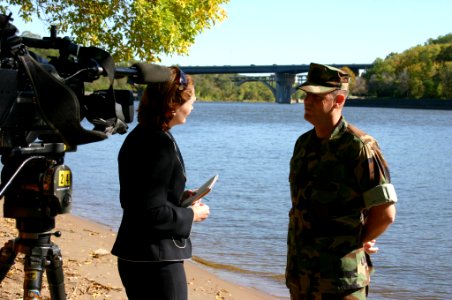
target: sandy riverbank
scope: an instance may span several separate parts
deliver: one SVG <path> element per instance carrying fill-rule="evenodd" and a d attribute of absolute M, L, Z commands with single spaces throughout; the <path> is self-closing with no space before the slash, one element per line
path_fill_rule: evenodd
<path fill-rule="evenodd" d="M 66 293 L 68 300 L 95 299 L 127 299 L 116 268 L 116 258 L 109 253 L 115 238 L 116 233 L 109 228 L 93 222 L 68 214 L 57 216 L 55 231 L 59 230 L 63 235 L 59 238 L 53 237 L 52 241 L 59 246 L 63 255 Z M 186 267 L 189 295 L 189 300 L 226 299 L 266 300 L 275 298 L 252 288 L 245 287 L 222 280 L 201 266 L 191 261 L 186 261 Z M 22 299 L 23 270 L 22 255 L 18 255 L 16 262 L 0 285 L 0 299 L 10 300 Z M 0 217 L 0 245 L 18 236 L 14 219 L 8 219 Z M 46 278 L 44 275 L 42 293 L 45 299 L 50 299 Z M 3 201 L 0 201 L 0 216 L 3 216 Z"/>

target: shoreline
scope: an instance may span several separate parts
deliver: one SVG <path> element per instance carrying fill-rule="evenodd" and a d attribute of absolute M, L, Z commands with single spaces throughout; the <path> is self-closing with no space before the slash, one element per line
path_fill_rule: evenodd
<path fill-rule="evenodd" d="M 60 248 L 63 258 L 63 268 L 66 294 L 68 299 L 116 299 L 120 300 L 127 299 L 117 271 L 116 257 L 110 254 L 110 250 L 117 234 L 108 226 L 70 214 L 65 214 L 56 216 L 56 225 L 52 232 L 61 231 L 61 238 L 52 237 L 52 241 Z M 277 298 L 262 291 L 249 287 L 230 282 L 222 279 L 194 261 L 185 261 L 185 267 L 188 286 L 188 300 L 206 300 L 211 299 L 238 300 L 242 299 L 255 300 L 268 300 Z M 22 285 L 24 280 L 23 263 L 23 254 L 19 254 L 4 280 L 0 284 L 0 299 L 21 299 L 23 291 Z M 1 238 L 0 242 L 2 246 L 9 240 L 18 237 L 14 219 L 3 218 L 3 201 L 0 201 L 0 226 Z M 42 299 L 50 299 L 46 275 L 43 275 Z"/>
<path fill-rule="evenodd" d="M 382 98 L 364 98 L 355 97 L 347 99 L 345 106 L 364 107 L 371 107 L 394 108 L 424 109 L 445 110 L 452 110 L 452 100 L 430 99 L 404 99 Z"/>
<path fill-rule="evenodd" d="M 354 107 L 374 107 L 383 108 L 406 109 L 440 110 L 452 110 L 452 99 L 448 100 L 436 99 L 406 99 L 384 98 L 370 98 L 352 97 L 347 99 L 345 106 Z M 249 100 L 237 101 L 204 100 L 200 99 L 196 102 L 203 103 L 248 103 L 252 104 L 269 103 L 279 104 L 283 105 L 288 104 L 303 104 L 303 99 L 291 99 L 290 103 L 280 103 L 272 101 Z"/>

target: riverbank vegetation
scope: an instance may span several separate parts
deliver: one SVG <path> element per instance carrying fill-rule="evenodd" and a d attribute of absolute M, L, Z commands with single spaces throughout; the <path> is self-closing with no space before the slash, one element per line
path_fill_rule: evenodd
<path fill-rule="evenodd" d="M 181 6 L 169 0 L 155 1 L 130 1 L 129 5 L 118 4 L 112 7 L 109 2 L 83 1 L 59 1 L 57 5 L 52 1 L 25 1 L 9 0 L 0 5 L 0 12 L 6 13 L 9 6 L 19 5 L 20 11 L 19 17 L 26 21 L 31 21 L 34 13 L 48 24 L 55 24 L 61 31 L 67 31 L 74 36 L 74 42 L 86 46 L 102 47 L 111 54 L 120 65 L 130 66 L 133 62 L 132 58 L 149 61 L 158 61 L 160 55 L 188 53 L 189 46 L 194 43 L 195 37 L 204 30 L 225 19 L 226 13 L 222 6 L 227 0 L 190 1 Z M 384 58 L 376 58 L 372 67 L 358 76 L 353 75 L 351 87 L 351 95 L 361 97 L 367 97 L 410 99 L 452 99 L 452 33 L 427 40 L 424 45 L 417 45 L 401 53 L 391 53 Z M 274 87 L 275 83 L 271 81 L 265 83 L 253 81 L 240 84 L 233 80 L 238 74 L 215 74 L 213 75 L 194 75 L 196 81 L 198 98 L 202 100 L 218 101 L 274 101 L 274 96 L 268 85 Z M 106 88 L 108 80 L 104 78 L 86 86 L 87 91 Z M 130 88 L 125 78 L 114 83 L 116 88 Z M 304 96 L 298 91 L 292 95 L 292 99 L 299 99 Z"/>
<path fill-rule="evenodd" d="M 414 99 L 452 99 L 452 33 L 434 39 L 430 39 L 423 45 L 415 46 L 401 53 L 390 53 L 385 59 L 377 58 L 373 63 L 373 67 L 365 71 L 361 76 L 356 76 L 347 66 L 343 68 L 352 74 L 351 92 L 352 96 L 371 98 Z M 230 79 L 239 74 L 216 74 L 214 75 L 194 75 L 196 83 L 198 98 L 203 100 L 218 101 L 259 101 L 274 102 L 274 97 L 270 89 L 261 82 L 247 82 L 239 85 Z M 304 95 L 298 90 L 291 98 L 298 99 Z M 270 85 L 275 84 L 270 81 Z"/>
<path fill-rule="evenodd" d="M 378 58 L 373 62 L 373 66 L 358 76 L 346 66 L 343 68 L 352 74 L 351 95 L 355 97 L 364 98 L 416 99 L 442 99 L 452 100 L 452 33 L 434 39 L 430 39 L 423 45 L 415 46 L 401 53 L 391 53 L 384 59 Z M 261 82 L 251 81 L 240 84 L 234 79 L 240 74 L 214 74 L 210 75 L 193 75 L 196 85 L 198 99 L 204 101 L 247 101 L 274 102 L 274 95 L 268 86 Z M 105 77 L 92 83 L 86 83 L 86 91 L 105 89 L 109 83 Z M 125 78 L 115 81 L 115 89 L 131 89 Z M 303 98 L 303 92 L 297 91 L 292 95 L 292 99 L 298 99 Z M 38 49 L 39 54 L 45 56 L 45 51 L 56 51 Z M 119 63 L 120 66 L 130 66 L 132 63 Z M 143 86 L 134 86 L 137 91 L 144 88 Z M 275 83 L 270 80 L 268 84 L 274 87 Z"/>
<path fill-rule="evenodd" d="M 196 85 L 197 97 L 202 100 L 213 101 L 219 100 L 222 101 L 251 101 L 274 102 L 274 96 L 271 90 L 261 82 L 246 82 L 239 85 L 230 78 L 239 75 L 237 74 L 215 74 L 213 75 L 193 75 Z"/>
<path fill-rule="evenodd" d="M 374 62 L 374 66 L 365 72 L 359 82 L 355 83 L 355 88 L 351 93 L 358 94 L 367 94 L 367 96 L 418 99 L 452 99 L 452 32 L 450 34 L 433 39 L 428 40 L 424 45 L 419 45 L 411 48 L 399 54 L 395 53 L 391 53 L 384 59 L 377 58 Z"/>

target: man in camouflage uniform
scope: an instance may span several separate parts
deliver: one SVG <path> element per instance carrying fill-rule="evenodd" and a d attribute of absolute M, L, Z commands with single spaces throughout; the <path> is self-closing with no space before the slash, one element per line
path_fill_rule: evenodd
<path fill-rule="evenodd" d="M 329 66 L 311 63 L 307 81 L 298 87 L 307 93 L 304 103 L 306 120 L 314 125 L 313 129 L 300 136 L 295 145 L 290 165 L 290 183 L 292 206 L 289 214 L 288 251 L 286 274 L 286 284 L 290 291 L 291 300 L 366 299 L 370 276 L 371 266 L 369 254 L 376 252 L 375 239 L 385 231 L 395 218 L 395 203 L 397 199 L 394 187 L 391 183 L 387 164 L 375 139 L 348 123 L 342 115 L 342 109 L 348 94 L 349 73 Z"/>

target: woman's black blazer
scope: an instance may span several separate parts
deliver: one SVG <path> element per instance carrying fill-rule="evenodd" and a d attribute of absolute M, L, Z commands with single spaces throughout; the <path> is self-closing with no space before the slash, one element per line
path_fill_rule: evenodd
<path fill-rule="evenodd" d="M 192 246 L 189 238 L 193 221 L 193 210 L 179 206 L 185 187 L 186 180 L 183 159 L 171 133 L 138 124 L 127 136 L 119 152 L 118 159 L 120 190 L 120 200 L 123 211 L 123 216 L 113 248 L 112 253 L 120 258 L 135 261 L 169 261 L 186 259 L 191 257 Z"/>

